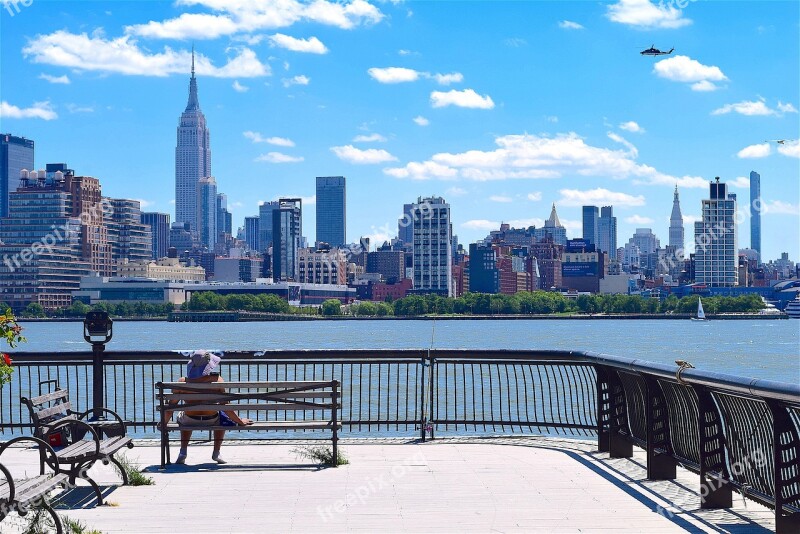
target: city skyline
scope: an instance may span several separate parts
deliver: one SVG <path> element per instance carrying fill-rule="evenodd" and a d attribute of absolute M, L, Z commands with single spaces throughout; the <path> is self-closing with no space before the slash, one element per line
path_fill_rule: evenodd
<path fill-rule="evenodd" d="M 42 79 L 23 88 L 3 77 L 3 132 L 36 140 L 36 168 L 53 161 L 68 161 L 79 173 L 99 178 L 110 196 L 142 199 L 142 210 L 174 213 L 174 189 L 166 186 L 174 158 L 174 114 L 185 100 L 193 39 L 198 50 L 197 69 L 209 129 L 214 129 L 214 171 L 220 191 L 227 193 L 236 228 L 258 211 L 258 202 L 296 195 L 310 208 L 314 200 L 315 176 L 348 175 L 351 207 L 346 226 L 351 241 L 364 234 L 376 245 L 393 235 L 404 204 L 420 196 L 441 195 L 452 207 L 453 231 L 462 243 L 476 242 L 501 223 L 542 226 L 553 202 L 571 238 L 580 237 L 581 205 L 614 205 L 620 243 L 644 226 L 666 241 L 674 186 L 679 186 L 685 228 L 697 219 L 710 181 L 719 175 L 745 206 L 750 170 L 761 174 L 763 260 L 800 253 L 797 165 L 796 145 L 764 145 L 763 139 L 797 138 L 797 50 L 797 28 L 788 23 L 797 5 L 741 5 L 741 13 L 720 22 L 714 15 L 723 7 L 690 5 L 682 12 L 656 9 L 649 24 L 622 16 L 635 8 L 631 2 L 584 5 L 513 5 L 516 17 L 485 4 L 469 4 L 457 18 L 466 30 L 486 23 L 471 61 L 457 53 L 464 42 L 443 23 L 456 14 L 442 5 L 365 3 L 363 12 L 346 11 L 336 20 L 304 15 L 299 22 L 202 38 L 184 27 L 170 37 L 161 21 L 180 18 L 183 7 L 155 2 L 140 11 L 114 4 L 108 14 L 90 6 L 73 6 L 62 21 L 54 2 L 39 2 L 4 20 L 4 67 L 26 79 Z M 91 48 L 124 36 L 133 56 L 118 57 L 118 69 L 99 60 L 70 65 L 47 51 L 55 47 L 78 55 L 81 34 Z M 650 40 L 687 42 L 675 50 L 687 55 L 658 60 L 639 57 L 635 47 Z M 602 75 L 608 87 L 591 94 L 563 77 L 579 71 L 588 84 Z M 728 34 L 746 31 L 757 65 L 737 59 L 744 46 Z M 118 125 L 146 129 L 149 134 L 112 144 Z M 159 53 L 169 65 L 146 70 L 133 59 L 149 61 Z M 608 80 L 606 70 L 618 64 L 631 84 Z M 749 217 L 740 221 L 740 248 L 749 247 Z M 81 16 L 87 35 L 59 30 Z M 334 73 L 352 89 L 352 98 L 330 82 Z M 548 168 L 524 163 L 525 156 L 549 159 Z M 535 103 L 522 98 L 517 85 L 534 89 Z M 707 78 L 676 83 L 693 69 Z M 531 15 L 533 30 L 511 19 Z M 364 38 L 376 43 L 376 53 L 362 51 Z M 551 61 L 541 55 L 544 45 L 557 48 Z M 307 228 L 315 228 L 314 209 L 306 209 Z M 524 66 L 521 73 L 501 69 L 516 62 Z M 201 1 L 193 11 L 212 12 Z M 548 74 L 548 83 L 540 84 L 538 72 Z M 497 58 L 490 68 L 480 58 Z M 148 154 L 144 161 L 134 156 L 138 150 Z M 103 25 L 106 35 L 90 32 Z"/>

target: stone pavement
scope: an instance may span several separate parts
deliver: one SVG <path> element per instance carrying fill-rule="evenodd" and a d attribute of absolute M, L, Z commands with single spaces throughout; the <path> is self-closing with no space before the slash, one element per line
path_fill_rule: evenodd
<path fill-rule="evenodd" d="M 769 532 L 774 524 L 770 510 L 736 497 L 733 510 L 699 510 L 698 477 L 680 467 L 677 481 L 646 482 L 644 452 L 636 449 L 634 459 L 608 459 L 608 455 L 596 453 L 593 442 L 547 438 L 451 438 L 422 443 L 392 439 L 341 440 L 340 445 L 350 464 L 336 468 L 319 468 L 293 451 L 309 442 L 291 441 L 227 442 L 222 450 L 228 465 L 211 463 L 211 446 L 204 442 L 191 445 L 187 464 L 160 471 L 158 443 L 141 441 L 126 455 L 146 469 L 155 486 L 118 487 L 119 479 L 111 466 L 94 466 L 92 473 L 105 488 L 108 506 L 94 507 L 88 486 L 66 491 L 59 513 L 104 533 L 339 532 L 686 532 Z M 3 463 L 17 472 L 38 472 L 36 452 L 22 447 L 3 454 Z M 15 518 L 11 517 L 0 525 L 1 532 L 15 532 Z M 327 447 L 330 441 L 317 442 Z"/>

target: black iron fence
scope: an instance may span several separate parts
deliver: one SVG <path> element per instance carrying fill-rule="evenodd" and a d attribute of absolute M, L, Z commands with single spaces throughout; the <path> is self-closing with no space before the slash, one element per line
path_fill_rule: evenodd
<path fill-rule="evenodd" d="M 340 380 L 342 435 L 418 435 L 424 440 L 439 434 L 553 434 L 597 438 L 598 448 L 614 457 L 631 457 L 634 445 L 646 449 L 648 479 L 674 479 L 678 463 L 700 474 L 700 490 L 703 508 L 730 507 L 734 491 L 775 508 L 778 531 L 797 531 L 800 517 L 800 389 L 798 385 L 745 378 L 598 354 L 560 351 L 411 350 L 306 351 L 228 352 L 221 370 L 224 378 L 231 381 Z M 0 391 L 0 434 L 29 433 L 30 422 L 19 398 L 38 394 L 41 382 L 54 381 L 69 389 L 74 410 L 84 410 L 95 405 L 95 391 L 102 391 L 101 404 L 118 412 L 128 423 L 132 436 L 156 437 L 155 382 L 175 380 L 184 374 L 186 356 L 176 352 L 107 352 L 99 362 L 88 352 L 56 354 L 15 353 L 15 378 Z M 303 413 L 277 413 L 269 417 L 303 417 Z"/>

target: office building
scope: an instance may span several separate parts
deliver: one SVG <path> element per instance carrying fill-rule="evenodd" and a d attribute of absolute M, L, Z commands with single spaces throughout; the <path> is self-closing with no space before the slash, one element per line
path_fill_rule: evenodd
<path fill-rule="evenodd" d="M 122 278 L 150 279 L 174 281 L 206 281 L 206 275 L 205 270 L 199 266 L 188 266 L 176 257 L 163 257 L 157 260 L 151 260 L 127 262 L 123 262 L 117 266 L 117 277 Z"/>
<path fill-rule="evenodd" d="M 752 170 L 750 174 L 750 247 L 758 252 L 758 263 L 761 264 L 761 214 L 762 206 L 760 184 L 760 174 Z"/>
<path fill-rule="evenodd" d="M 695 282 L 710 287 L 732 287 L 738 285 L 738 243 L 736 223 L 736 196 L 728 192 L 726 184 L 717 177 L 710 185 L 710 198 L 702 200 L 702 212 L 700 221 L 695 222 Z"/>
<path fill-rule="evenodd" d="M 598 245 L 599 215 L 599 209 L 595 206 L 582 206 L 582 233 L 583 239 L 594 245 Z"/>
<path fill-rule="evenodd" d="M 191 251 L 199 248 L 199 243 L 196 232 L 190 231 L 190 223 L 186 222 L 175 222 L 171 224 L 169 235 L 169 246 L 176 249 L 179 257 L 186 257 L 187 253 Z"/>
<path fill-rule="evenodd" d="M 224 242 L 233 236 L 232 227 L 232 215 L 227 208 L 227 195 L 223 193 L 217 193 L 216 202 L 216 219 L 217 241 L 220 242 Z"/>
<path fill-rule="evenodd" d="M 263 252 L 260 242 L 259 234 L 260 220 L 260 216 L 247 216 L 244 220 L 244 240 L 250 250 L 258 252 Z"/>
<path fill-rule="evenodd" d="M 273 244 L 273 212 L 279 208 L 279 201 L 272 201 L 270 202 L 264 202 L 259 205 L 259 236 L 258 241 L 259 247 L 258 251 L 263 252 L 269 249 Z"/>
<path fill-rule="evenodd" d="M 500 288 L 500 280 L 497 265 L 495 249 L 491 246 L 478 243 L 472 243 L 469 247 L 469 283 L 468 288 L 470 292 L 479 293 L 495 294 L 499 292 Z"/>
<path fill-rule="evenodd" d="M 302 233 L 302 199 L 297 198 L 291 199 L 283 198 L 278 200 L 278 207 L 272 211 L 272 247 L 273 279 L 277 281 L 297 281 L 299 277 L 299 252 L 301 247 Z"/>
<path fill-rule="evenodd" d="M 196 203 L 197 214 L 196 219 L 197 223 L 198 237 L 201 245 L 205 247 L 210 251 L 214 250 L 217 238 L 217 190 L 215 178 L 211 176 L 200 178 L 195 189 L 197 198 Z"/>
<path fill-rule="evenodd" d="M 205 117 L 200 108 L 195 73 L 193 52 L 188 102 L 184 112 L 182 113 L 177 131 L 177 143 L 175 155 L 175 194 L 176 214 L 175 221 L 179 223 L 189 223 L 189 231 L 198 233 L 199 229 L 197 202 L 197 186 L 201 179 L 212 176 L 211 163 L 210 133 L 207 127 Z"/>
<path fill-rule="evenodd" d="M 684 224 L 680 206 L 679 193 L 676 185 L 674 193 L 673 206 L 670 218 L 669 237 L 669 246 L 673 247 L 677 250 L 683 251 L 685 247 Z"/>
<path fill-rule="evenodd" d="M 376 251 L 367 253 L 367 257 L 366 272 L 380 274 L 382 279 L 390 283 L 395 283 L 405 278 L 405 253 L 400 250 L 391 250 L 390 246 L 385 245 Z"/>
<path fill-rule="evenodd" d="M 104 212 L 104 224 L 107 230 L 115 272 L 119 264 L 130 261 L 138 262 L 150 260 L 152 255 L 152 244 L 151 229 L 145 224 L 141 223 L 142 216 L 139 201 L 128 199 L 113 199 L 104 197 L 104 202 L 112 208 Z"/>
<path fill-rule="evenodd" d="M 539 288 L 545 290 L 557 289 L 562 287 L 562 256 L 565 246 L 555 242 L 552 238 L 548 236 L 544 240 L 534 244 L 531 248 L 531 254 L 536 260 L 536 266 L 538 269 L 538 278 Z"/>
<path fill-rule="evenodd" d="M 598 220 L 598 241 L 596 244 L 598 250 L 605 253 L 612 260 L 616 260 L 617 238 L 617 219 L 613 214 L 613 206 L 603 206 L 600 210 L 600 216 Z"/>
<path fill-rule="evenodd" d="M 413 219 L 412 214 L 413 204 L 404 204 L 403 209 L 403 216 L 398 221 L 398 239 L 404 243 L 409 244 L 413 243 Z"/>
<path fill-rule="evenodd" d="M 567 240 L 566 227 L 562 226 L 558 217 L 555 204 L 553 204 L 549 218 L 545 222 L 545 226 L 534 230 L 533 233 L 535 243 L 546 241 L 549 237 L 553 243 L 560 245 L 566 245 Z"/>
<path fill-rule="evenodd" d="M 332 247 L 342 247 L 347 243 L 346 238 L 346 180 L 344 176 L 336 176 L 332 177 L 316 177 L 316 243 L 326 243 Z"/>
<path fill-rule="evenodd" d="M 413 280 L 414 292 L 421 293 L 434 293 L 446 296 L 452 296 L 452 229 L 450 219 L 450 205 L 441 197 L 418 198 L 418 202 L 412 205 L 410 214 L 413 230 Z"/>
<path fill-rule="evenodd" d="M 19 185 L 21 170 L 29 171 L 34 170 L 34 141 L 21 137 L 14 136 L 10 134 L 2 134 L 0 138 L 0 218 L 8 217 L 9 197 L 10 193 L 15 191 Z"/>
<path fill-rule="evenodd" d="M 315 284 L 323 284 L 346 285 L 347 275 L 347 258 L 343 249 L 326 247 L 322 249 L 304 248 L 299 250 L 298 257 L 299 266 L 298 273 L 298 281 L 302 283 Z"/>
<path fill-rule="evenodd" d="M 141 223 L 150 226 L 151 242 L 151 259 L 157 260 L 166 257 L 169 246 L 170 218 L 169 214 L 153 212 L 142 212 L 141 217 Z"/>

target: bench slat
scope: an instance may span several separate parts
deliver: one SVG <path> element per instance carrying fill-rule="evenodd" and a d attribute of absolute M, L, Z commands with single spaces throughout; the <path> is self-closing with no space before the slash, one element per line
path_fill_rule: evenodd
<path fill-rule="evenodd" d="M 165 393 L 156 395 L 157 399 L 163 399 L 166 401 L 172 400 L 176 401 L 187 400 L 197 401 L 202 400 L 215 400 L 219 398 L 220 394 L 208 393 Z M 332 398 L 333 394 L 329 391 L 319 391 L 317 392 L 271 392 L 271 398 L 280 399 L 313 399 L 317 398 L 321 399 L 328 398 Z M 239 395 L 246 397 L 249 393 L 239 393 Z"/>
<path fill-rule="evenodd" d="M 187 406 L 186 404 L 181 404 L 169 406 L 165 406 L 163 411 L 182 411 L 186 410 L 193 411 L 243 411 L 247 410 L 256 411 L 303 411 L 330 410 L 334 408 L 333 404 L 329 403 L 310 406 L 292 403 L 268 403 L 245 404 L 204 404 Z M 161 407 L 156 408 L 161 412 Z"/>
<path fill-rule="evenodd" d="M 54 475 L 41 475 L 19 481 L 15 480 L 16 492 L 15 501 L 22 503 L 36 499 L 50 492 L 67 478 L 65 474 L 56 474 Z"/>
<path fill-rule="evenodd" d="M 295 430 L 318 429 L 328 429 L 332 430 L 334 425 L 331 421 L 311 421 L 292 421 L 256 422 L 252 425 L 232 426 L 224 426 L 220 425 L 212 426 L 192 426 L 180 425 L 177 423 L 167 423 L 167 431 L 188 430 L 244 430 L 248 431 L 253 430 Z M 337 422 L 336 426 L 337 430 L 341 428 L 341 423 Z"/>
<path fill-rule="evenodd" d="M 184 389 L 188 386 L 198 389 L 230 389 L 235 388 L 239 389 L 244 388 L 260 389 L 271 388 L 293 388 L 315 386 L 319 388 L 328 387 L 332 387 L 333 382 L 329 381 L 284 381 L 282 382 L 225 382 L 203 383 L 167 382 L 156 384 L 156 388 L 167 389 Z"/>
<path fill-rule="evenodd" d="M 62 413 L 66 415 L 66 411 L 71 410 L 71 403 L 68 401 L 41 410 L 37 410 L 35 415 L 40 419 L 42 419 L 58 414 Z"/>
<path fill-rule="evenodd" d="M 31 403 L 35 406 L 63 398 L 65 399 L 68 398 L 68 389 L 61 389 L 46 394 L 35 397 L 29 399 Z"/>

